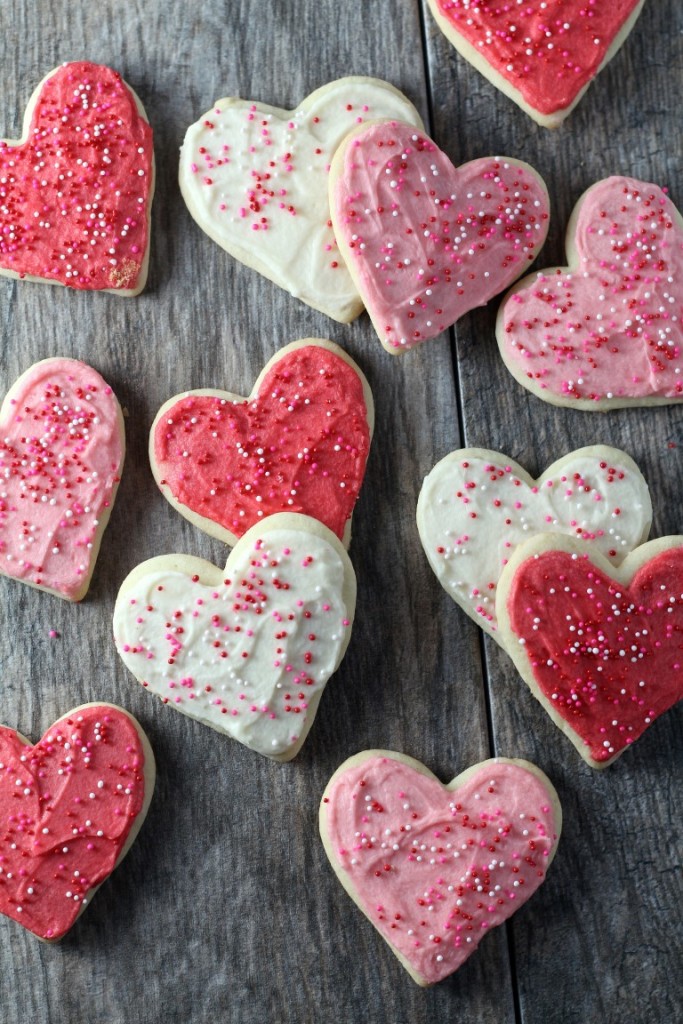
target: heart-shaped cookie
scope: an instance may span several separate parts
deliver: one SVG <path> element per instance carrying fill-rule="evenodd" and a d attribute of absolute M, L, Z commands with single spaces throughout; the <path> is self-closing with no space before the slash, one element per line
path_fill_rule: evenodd
<path fill-rule="evenodd" d="M 396 355 L 443 332 L 469 310 L 485 304 L 526 270 L 546 238 L 550 206 L 544 182 L 528 164 L 506 158 L 490 157 L 475 160 L 456 169 L 431 139 L 410 125 L 388 122 L 362 126 L 348 135 L 335 154 L 330 175 L 330 209 L 338 244 L 384 348 Z"/>
<path fill-rule="evenodd" d="M 683 536 L 669 537 L 648 542 L 629 554 L 617 569 L 582 542 L 561 537 L 541 535 L 520 546 L 501 576 L 496 607 L 501 638 L 530 689 L 591 767 L 604 768 L 634 742 L 654 720 L 683 697 Z"/>
<path fill-rule="evenodd" d="M 318 339 L 308 339 L 285 346 L 263 367 L 249 399 L 219 390 L 196 390 L 176 396 L 165 403 L 155 418 L 150 435 L 150 460 L 155 480 L 171 504 L 184 516 L 205 531 L 232 546 L 252 525 L 280 511 L 306 514 L 324 523 L 349 547 L 352 512 L 361 487 L 374 424 L 374 409 L 369 385 L 359 368 L 336 344 Z"/>
<path fill-rule="evenodd" d="M 586 540 L 614 564 L 619 564 L 627 553 L 647 539 L 652 517 L 652 506 L 646 482 L 633 460 L 621 450 L 597 445 L 571 452 L 554 463 L 535 481 L 517 463 L 498 452 L 473 448 L 453 452 L 440 461 L 425 478 L 417 505 L 417 525 L 424 550 L 434 572 L 448 594 L 488 633 L 501 643 L 494 606 L 499 578 L 517 545 L 537 533 L 559 533 Z"/>
<path fill-rule="evenodd" d="M 290 111 L 236 98 L 222 99 L 188 130 L 180 154 L 180 187 L 188 209 L 199 226 L 226 251 L 309 305 L 340 322 L 349 322 L 359 315 L 364 307 L 338 251 L 330 221 L 327 185 L 332 154 L 348 131 L 370 118 L 397 118 L 422 128 L 418 113 L 403 94 L 382 80 L 350 76 L 330 83 L 309 95 L 296 109 Z"/>
<path fill-rule="evenodd" d="M 583 194 L 572 214 L 567 231 L 567 267 L 548 269 L 520 280 L 502 302 L 495 330 L 503 360 L 518 382 L 548 403 L 591 411 L 638 405 L 674 403 L 683 400 L 683 218 L 663 190 L 655 185 L 617 176 L 600 181 Z"/>
<path fill-rule="evenodd" d="M 329 530 L 307 516 L 282 514 L 273 516 L 246 532 L 231 553 L 224 571 L 203 560 L 181 555 L 162 556 L 142 563 L 123 581 L 114 612 L 114 638 L 121 658 L 140 682 L 172 707 L 278 761 L 290 760 L 299 750 L 311 726 L 326 683 L 340 663 L 350 638 L 356 598 L 355 574 L 344 548 Z"/>
<path fill-rule="evenodd" d="M 557 127 L 575 106 L 596 75 L 616 53 L 633 27 L 645 0 L 612 0 L 608 3 L 582 0 L 517 0 L 517 4 L 488 0 L 428 0 L 434 18 L 452 45 L 502 92 L 513 100 L 538 123 L 547 127 Z"/>
<path fill-rule="evenodd" d="M 526 761 L 495 758 L 473 766 L 444 787 L 420 762 L 390 751 L 372 750 L 353 756 L 338 769 L 327 786 L 320 807 L 320 832 L 328 857 L 344 888 L 382 935 L 405 968 L 421 986 L 440 981 L 459 968 L 492 928 L 507 920 L 541 885 L 554 855 L 561 830 L 562 816 L 557 794 L 544 773 Z"/>
<path fill-rule="evenodd" d="M 138 722 L 122 709 L 110 704 L 94 703 L 79 706 L 58 720 L 35 746 L 11 728 L 0 726 L 0 911 L 42 939 L 55 941 L 65 934 L 92 899 L 95 891 L 117 866 L 131 846 L 145 818 L 154 788 L 155 764 L 150 745 Z"/>
<path fill-rule="evenodd" d="M 110 387 L 94 369 L 74 359 L 54 358 L 35 363 L 11 386 L 0 411 L 0 573 L 73 601 L 80 601 L 87 591 L 118 486 L 125 453 L 124 427 L 120 406 Z"/>
<path fill-rule="evenodd" d="M 64 64 L 47 75 L 32 94 L 25 115 L 22 140 L 0 140 L 0 275 L 61 284 L 74 289 L 111 291 L 124 296 L 137 295 L 145 286 L 149 256 L 150 214 L 154 185 L 153 135 L 140 101 L 116 72 L 104 66 L 83 61 Z"/>

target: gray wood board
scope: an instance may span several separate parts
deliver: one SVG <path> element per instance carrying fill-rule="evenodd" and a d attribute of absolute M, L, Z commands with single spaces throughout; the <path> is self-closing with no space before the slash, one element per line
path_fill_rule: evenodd
<path fill-rule="evenodd" d="M 669 713 L 605 774 L 588 770 L 526 690 L 507 657 L 445 596 L 425 562 L 413 520 L 421 480 L 439 458 L 464 443 L 500 449 L 536 473 L 564 452 L 595 441 L 621 446 L 638 461 L 651 487 L 655 511 L 653 536 L 681 532 L 681 407 L 623 411 L 601 416 L 551 408 L 522 390 L 501 365 L 493 335 L 495 303 L 464 318 L 452 333 L 396 360 L 380 348 L 366 315 L 344 328 L 307 308 L 222 253 L 193 223 L 176 188 L 177 157 L 185 128 L 222 95 L 240 95 L 291 108 L 318 85 L 351 72 L 386 78 L 412 98 L 454 163 L 496 152 L 524 158 L 544 174 L 552 199 L 552 229 L 538 265 L 562 263 L 564 226 L 574 201 L 591 182 L 620 171 L 667 185 L 682 206 L 680 119 L 683 12 L 677 0 L 650 0 L 626 45 L 559 132 L 540 130 L 453 51 L 416 0 L 231 2 L 165 3 L 3 0 L 0 6 L 0 135 L 18 137 L 27 98 L 43 74 L 63 60 L 87 58 L 114 66 L 141 96 L 155 131 L 157 174 L 150 285 L 139 299 L 77 294 L 46 286 L 0 280 L 0 391 L 35 360 L 59 353 L 89 361 L 110 381 L 127 411 L 128 463 L 89 595 L 77 608 L 8 580 L 0 580 L 1 720 L 36 739 L 56 717 L 85 700 L 111 700 L 132 710 L 149 734 L 158 762 L 157 789 L 147 822 L 126 860 L 62 944 L 46 947 L 10 921 L 0 920 L 0 1022 L 97 1022 L 265 1021 L 415 1024 L 456 1019 L 467 1024 L 679 1021 L 681 1001 L 681 708 Z M 307 336 L 329 337 L 346 347 L 366 372 L 375 393 L 377 428 L 364 488 L 355 515 L 351 553 L 360 587 L 350 651 L 325 693 L 314 727 L 297 760 L 276 765 L 153 701 L 125 670 L 111 642 L 111 613 L 120 581 L 136 563 L 157 554 L 178 550 L 222 563 L 228 552 L 173 512 L 153 483 L 146 455 L 149 424 L 164 399 L 189 387 L 216 386 L 247 395 L 263 364 L 283 343 Z M 317 806 L 326 780 L 347 755 L 379 745 L 422 759 L 444 781 L 490 754 L 529 757 L 555 781 L 565 810 L 565 832 L 547 883 L 508 925 L 492 933 L 457 975 L 428 991 L 418 989 L 338 885 L 317 836 Z"/>

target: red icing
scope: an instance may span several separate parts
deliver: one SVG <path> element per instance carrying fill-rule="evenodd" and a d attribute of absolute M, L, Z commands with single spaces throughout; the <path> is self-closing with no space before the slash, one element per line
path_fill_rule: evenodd
<path fill-rule="evenodd" d="M 193 512 L 220 525 L 238 537 L 261 518 L 281 511 L 307 514 L 323 522 L 341 539 L 361 486 L 371 439 L 361 379 L 347 362 L 323 347 L 313 345 L 294 349 L 277 361 L 266 374 L 254 399 L 233 402 L 221 398 L 191 394 L 178 400 L 157 422 L 153 442 L 158 481 L 169 487 L 175 499 Z"/>
<path fill-rule="evenodd" d="M 512 629 L 523 640 L 536 683 L 554 709 L 588 747 L 592 760 L 602 763 L 612 759 L 642 734 L 649 724 L 683 697 L 683 547 L 674 547 L 656 556 L 638 571 L 629 586 L 623 586 L 597 569 L 587 556 L 576 558 L 566 551 L 547 551 L 524 562 L 516 571 L 508 597 L 507 609 Z"/>
<path fill-rule="evenodd" d="M 435 0 L 439 12 L 494 70 L 518 91 L 529 106 L 546 115 L 568 108 L 598 71 L 616 37 L 641 0 L 519 0 L 515 3 L 493 0 Z"/>
<path fill-rule="evenodd" d="M 55 723 L 36 746 L 26 745 L 12 728 L 0 727 L 0 911 L 42 938 L 57 939 L 72 926 L 91 890 L 103 882 L 114 868 L 135 820 L 144 807 L 144 752 L 136 727 L 126 714 L 110 706 L 85 706 Z"/>
<path fill-rule="evenodd" d="M 55 281 L 76 289 L 135 289 L 149 242 L 147 216 L 153 185 L 152 129 L 137 109 L 133 95 L 117 73 L 106 67 L 84 61 L 63 65 L 44 82 L 33 111 L 27 140 L 18 145 L 0 139 L 0 266 L 15 273 Z"/>

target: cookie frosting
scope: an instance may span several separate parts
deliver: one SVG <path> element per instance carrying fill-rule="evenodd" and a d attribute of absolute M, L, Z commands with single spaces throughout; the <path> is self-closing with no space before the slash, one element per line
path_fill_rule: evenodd
<path fill-rule="evenodd" d="M 248 532 L 231 554 L 224 572 L 202 560 L 180 556 L 163 556 L 140 565 L 121 586 L 114 614 L 114 637 L 119 654 L 133 674 L 166 704 L 272 758 L 287 760 L 297 752 L 313 720 L 324 686 L 339 664 L 349 641 L 355 603 L 355 577 L 346 553 L 330 532 L 304 516 L 277 516 Z"/>
<path fill-rule="evenodd" d="M 592 767 L 605 767 L 637 739 L 654 720 L 683 697 L 683 659 L 680 652 L 683 633 L 683 537 L 657 539 L 643 546 L 624 563 L 624 573 L 631 559 L 637 559 L 638 569 L 629 581 L 609 575 L 604 566 L 575 543 L 537 539 L 537 548 L 519 548 L 519 564 L 510 567 L 510 580 L 505 589 L 505 616 L 509 626 L 508 648 L 534 692 Z"/>
<path fill-rule="evenodd" d="M 278 512 L 299 512 L 320 520 L 340 538 L 350 534 L 350 519 L 362 483 L 370 445 L 373 414 L 370 391 L 357 368 L 331 343 L 301 343 L 285 347 L 268 365 L 249 400 L 224 392 L 191 392 L 168 401 L 155 419 L 150 440 L 151 459 L 156 480 L 182 513 L 201 517 L 207 530 L 232 544 L 259 520 Z"/>
<path fill-rule="evenodd" d="M 86 592 L 101 540 L 112 507 L 123 464 L 125 444 L 120 406 L 110 387 L 94 369 L 76 360 L 56 358 L 38 362 L 19 378 L 5 398 L 0 415 L 0 572 L 72 600 L 79 600 Z"/>
<path fill-rule="evenodd" d="M 568 268 L 552 268 L 520 282 L 505 300 L 498 315 L 497 334 L 502 357 L 518 381 L 548 402 L 584 409 L 679 401 L 683 398 L 683 219 L 665 192 L 659 186 L 616 175 L 598 182 L 581 197 L 568 227 Z"/>
<path fill-rule="evenodd" d="M 14 276 L 50 281 L 76 289 L 107 290 L 133 295 L 145 285 L 149 239 L 148 217 L 154 185 L 152 131 L 129 88 L 115 71 L 103 66 L 83 61 L 63 64 L 44 79 L 30 101 L 21 142 L 0 140 L 0 268 Z"/>
<path fill-rule="evenodd" d="M 543 775 L 524 762 L 490 760 L 474 767 L 446 788 L 416 763 L 387 752 L 372 752 L 352 758 L 333 775 L 321 805 L 321 834 L 338 876 L 357 903 L 421 984 L 437 982 L 459 968 L 489 932 L 522 906 L 543 882 L 559 838 L 561 814 L 554 789 Z"/>
<path fill-rule="evenodd" d="M 591 0 L 517 0 L 516 4 L 497 0 L 428 0 L 436 17 L 453 42 L 458 45 L 451 33 L 456 33 L 471 47 L 473 62 L 484 62 L 523 99 L 527 106 L 543 115 L 553 115 L 569 109 L 609 57 L 621 33 L 627 31 L 642 7 L 643 0 L 613 0 L 609 3 Z"/>
<path fill-rule="evenodd" d="M 495 605 L 499 577 L 519 543 L 537 533 L 565 534 L 587 541 L 617 566 L 627 553 L 647 538 L 653 512 L 647 486 L 635 463 L 624 452 L 604 446 L 595 446 L 572 452 L 549 467 L 538 480 L 532 480 L 522 467 L 502 454 L 481 449 L 467 449 L 451 453 L 434 467 L 425 479 L 418 502 L 417 519 L 420 537 L 433 571 L 447 592 L 484 630 L 500 641 Z"/>
<path fill-rule="evenodd" d="M 145 751 L 135 724 L 126 713 L 109 705 L 84 705 L 57 722 L 34 747 L 27 743 L 12 729 L 0 726 L 0 911 L 43 939 L 59 939 L 71 926 L 89 900 L 89 894 L 111 873 L 121 856 L 135 824 L 152 795 L 145 788 Z"/>
<path fill-rule="evenodd" d="M 333 223 L 349 267 L 384 347 L 395 355 L 440 334 L 472 308 L 483 305 L 523 273 L 545 240 L 548 224 L 548 196 L 542 180 L 530 166 L 506 158 L 486 157 L 456 168 L 432 140 L 409 125 L 394 123 L 373 124 L 351 134 L 335 156 L 329 196 Z"/>
<path fill-rule="evenodd" d="M 420 127 L 422 123 L 413 105 L 397 90 L 381 80 L 351 77 L 335 81 L 313 92 L 292 112 L 238 98 L 221 99 L 187 131 L 180 157 L 180 187 L 191 214 L 202 229 L 222 247 L 301 300 L 341 322 L 349 322 L 361 312 L 363 306 L 338 250 L 331 224 L 327 191 L 328 172 L 334 151 L 348 131 L 371 118 L 398 118 Z"/>

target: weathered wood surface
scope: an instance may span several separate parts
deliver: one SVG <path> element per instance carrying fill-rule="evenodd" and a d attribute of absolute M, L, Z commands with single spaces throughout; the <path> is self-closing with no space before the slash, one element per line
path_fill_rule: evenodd
<path fill-rule="evenodd" d="M 139 299 L 77 294 L 46 286 L 0 280 L 0 390 L 36 359 L 63 353 L 90 362 L 111 382 L 127 412 L 128 460 L 89 596 L 76 608 L 11 581 L 0 580 L 0 719 L 37 738 L 64 710 L 98 698 L 121 703 L 141 719 L 156 752 L 159 782 L 148 820 L 130 854 L 68 937 L 56 946 L 43 945 L 8 921 L 0 920 L 0 1022 L 44 1024 L 211 1021 L 421 1024 L 454 1020 L 479 1024 L 675 1023 L 681 1015 L 681 707 L 668 714 L 605 774 L 588 769 L 528 693 L 506 656 L 449 600 L 429 571 L 413 521 L 421 480 L 439 458 L 464 443 L 503 450 L 535 474 L 568 449 L 599 441 L 623 447 L 638 461 L 651 487 L 655 512 L 652 536 L 682 532 L 683 409 L 627 410 L 600 416 L 550 408 L 517 386 L 498 357 L 493 332 L 496 304 L 465 317 L 453 333 L 397 360 L 383 352 L 366 317 L 343 328 L 292 299 L 222 253 L 191 221 L 176 187 L 178 149 L 186 126 L 220 96 L 235 94 L 289 107 L 324 82 L 348 73 L 382 76 L 406 92 L 455 163 L 493 153 L 522 157 L 541 171 L 550 189 L 553 220 L 540 265 L 562 263 L 564 224 L 583 188 L 609 173 L 623 172 L 667 185 L 683 206 L 683 156 L 680 131 L 683 11 L 677 0 L 650 0 L 630 40 L 559 132 L 538 128 L 452 51 L 417 0 L 277 0 L 269 6 L 238 0 L 40 3 L 5 0 L 0 5 L 0 135 L 18 137 L 26 100 L 44 73 L 63 60 L 87 58 L 118 68 L 142 98 L 155 131 L 157 175 L 150 285 Z M 186 387 L 215 386 L 246 394 L 265 361 L 285 342 L 305 336 L 329 337 L 346 347 L 367 373 L 375 394 L 378 429 L 356 518 L 351 553 L 360 584 L 356 623 L 347 658 L 329 685 L 310 736 L 296 762 L 279 766 L 161 706 L 126 673 L 111 642 L 111 615 L 119 583 L 134 564 L 155 554 L 180 551 L 223 562 L 227 552 L 176 514 L 157 491 L 146 458 L 147 431 L 161 402 Z M 316 825 L 318 799 L 330 774 L 351 752 L 378 745 L 418 757 L 445 780 L 490 753 L 531 758 L 553 778 L 565 808 L 565 831 L 547 883 L 507 927 L 496 930 L 456 976 L 429 991 L 418 990 L 339 886 L 324 856 Z"/>

